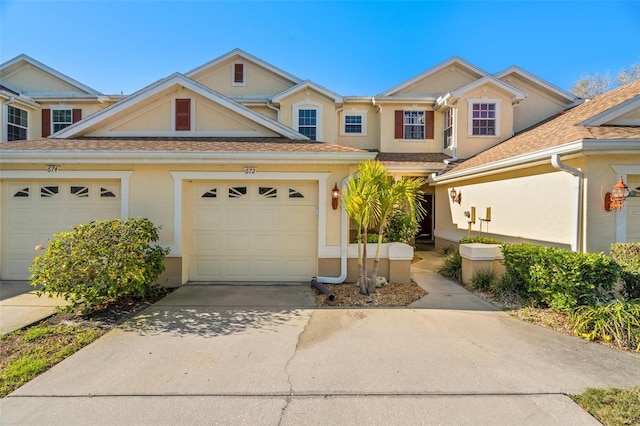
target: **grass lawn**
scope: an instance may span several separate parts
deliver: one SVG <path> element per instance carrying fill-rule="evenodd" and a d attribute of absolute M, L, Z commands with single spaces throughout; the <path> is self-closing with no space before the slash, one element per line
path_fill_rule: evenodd
<path fill-rule="evenodd" d="M 570 397 L 585 410 L 606 426 L 615 426 L 640 425 L 640 387 L 626 389 L 618 389 L 614 388 L 604 389 L 589 389 L 585 392 L 579 395 L 573 395 Z"/>

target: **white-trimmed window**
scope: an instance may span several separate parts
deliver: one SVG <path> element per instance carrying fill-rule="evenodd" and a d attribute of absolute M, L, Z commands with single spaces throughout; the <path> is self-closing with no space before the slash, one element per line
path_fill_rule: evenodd
<path fill-rule="evenodd" d="M 499 137 L 499 120 L 500 108 L 499 100 L 485 99 L 469 99 L 469 136 L 490 137 Z"/>
<path fill-rule="evenodd" d="M 246 86 L 246 75 L 245 73 L 246 67 L 244 63 L 233 63 L 231 71 L 232 73 L 231 79 L 232 83 L 232 86 Z"/>
<path fill-rule="evenodd" d="M 343 112 L 342 116 L 341 135 L 348 136 L 367 136 L 367 115 L 366 111 L 359 111 L 351 110 Z"/>
<path fill-rule="evenodd" d="M 28 128 L 29 124 L 28 115 L 28 111 L 9 105 L 7 108 L 7 141 L 25 140 L 28 139 Z"/>
<path fill-rule="evenodd" d="M 293 122 L 295 130 L 313 140 L 321 140 L 322 136 L 321 132 L 322 114 L 322 109 L 320 104 L 306 100 L 293 104 Z"/>
<path fill-rule="evenodd" d="M 67 127 L 73 123 L 73 117 L 71 108 L 51 108 L 51 118 L 52 134 Z"/>
<path fill-rule="evenodd" d="M 394 127 L 395 139 L 407 140 L 412 141 L 417 140 L 434 139 L 434 110 L 410 109 L 405 110 L 396 110 Z"/>
<path fill-rule="evenodd" d="M 425 116 L 424 111 L 404 111 L 404 139 L 424 139 L 425 131 Z"/>
<path fill-rule="evenodd" d="M 454 109 L 450 108 L 445 111 L 443 115 L 443 148 L 446 149 L 452 147 L 454 142 L 453 139 L 454 115 Z"/>

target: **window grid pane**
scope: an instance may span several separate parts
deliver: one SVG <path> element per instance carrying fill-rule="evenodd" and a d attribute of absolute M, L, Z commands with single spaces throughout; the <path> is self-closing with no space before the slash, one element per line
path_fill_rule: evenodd
<path fill-rule="evenodd" d="M 485 103 L 474 103 L 472 107 L 472 135 L 488 136 L 495 135 L 496 129 L 496 113 L 495 104 Z"/>
<path fill-rule="evenodd" d="M 314 109 L 300 109 L 298 112 L 298 131 L 302 134 L 308 137 L 313 140 L 317 140 L 317 111 Z"/>
<path fill-rule="evenodd" d="M 345 118 L 345 130 L 344 128 L 345 133 L 362 133 L 362 116 L 358 115 L 346 115 Z"/>
<path fill-rule="evenodd" d="M 425 116 L 424 111 L 404 111 L 404 139 L 424 139 L 425 131 Z"/>
<path fill-rule="evenodd" d="M 27 140 L 28 120 L 28 112 L 12 106 L 8 106 L 7 110 L 8 114 L 7 119 L 7 141 L 23 140 Z"/>

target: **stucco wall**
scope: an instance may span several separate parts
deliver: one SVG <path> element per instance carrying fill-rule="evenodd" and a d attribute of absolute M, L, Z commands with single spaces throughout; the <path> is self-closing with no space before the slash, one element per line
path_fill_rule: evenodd
<path fill-rule="evenodd" d="M 575 197 L 573 188 L 574 182 L 573 177 L 567 173 L 555 171 L 550 167 L 543 166 L 528 171 L 533 174 L 528 175 L 522 171 L 502 174 L 496 177 L 491 181 L 487 178 L 453 183 L 436 187 L 436 236 L 440 239 L 455 241 L 468 235 L 468 218 L 464 216 L 465 211 L 471 211 L 472 206 L 476 207 L 476 223 L 472 225 L 471 236 L 479 235 L 481 218 L 486 218 L 486 208 L 491 206 L 491 221 L 482 223 L 482 234 L 492 236 L 506 240 L 503 236 L 513 241 L 538 241 L 557 246 L 570 246 L 574 233 L 573 201 Z M 453 203 L 449 195 L 453 187 L 461 196 L 461 204 Z"/>

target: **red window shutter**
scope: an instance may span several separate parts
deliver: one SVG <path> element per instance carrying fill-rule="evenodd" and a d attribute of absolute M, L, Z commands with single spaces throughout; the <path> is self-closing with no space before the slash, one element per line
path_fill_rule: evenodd
<path fill-rule="evenodd" d="M 81 120 L 82 118 L 82 110 L 80 109 L 73 109 L 72 112 L 72 123 L 75 123 Z"/>
<path fill-rule="evenodd" d="M 434 111 L 425 111 L 425 138 L 428 139 L 434 139 Z"/>
<path fill-rule="evenodd" d="M 244 83 L 244 64 L 234 64 L 234 83 Z"/>
<path fill-rule="evenodd" d="M 191 131 L 190 126 L 191 120 L 190 113 L 191 99 L 175 99 L 175 131 Z"/>
<path fill-rule="evenodd" d="M 404 137 L 404 112 L 401 110 L 396 110 L 395 113 L 395 139 L 403 139 Z"/>
<path fill-rule="evenodd" d="M 49 109 L 43 109 L 41 110 L 42 114 L 42 137 L 44 138 L 48 137 L 51 133 L 51 110 Z"/>

